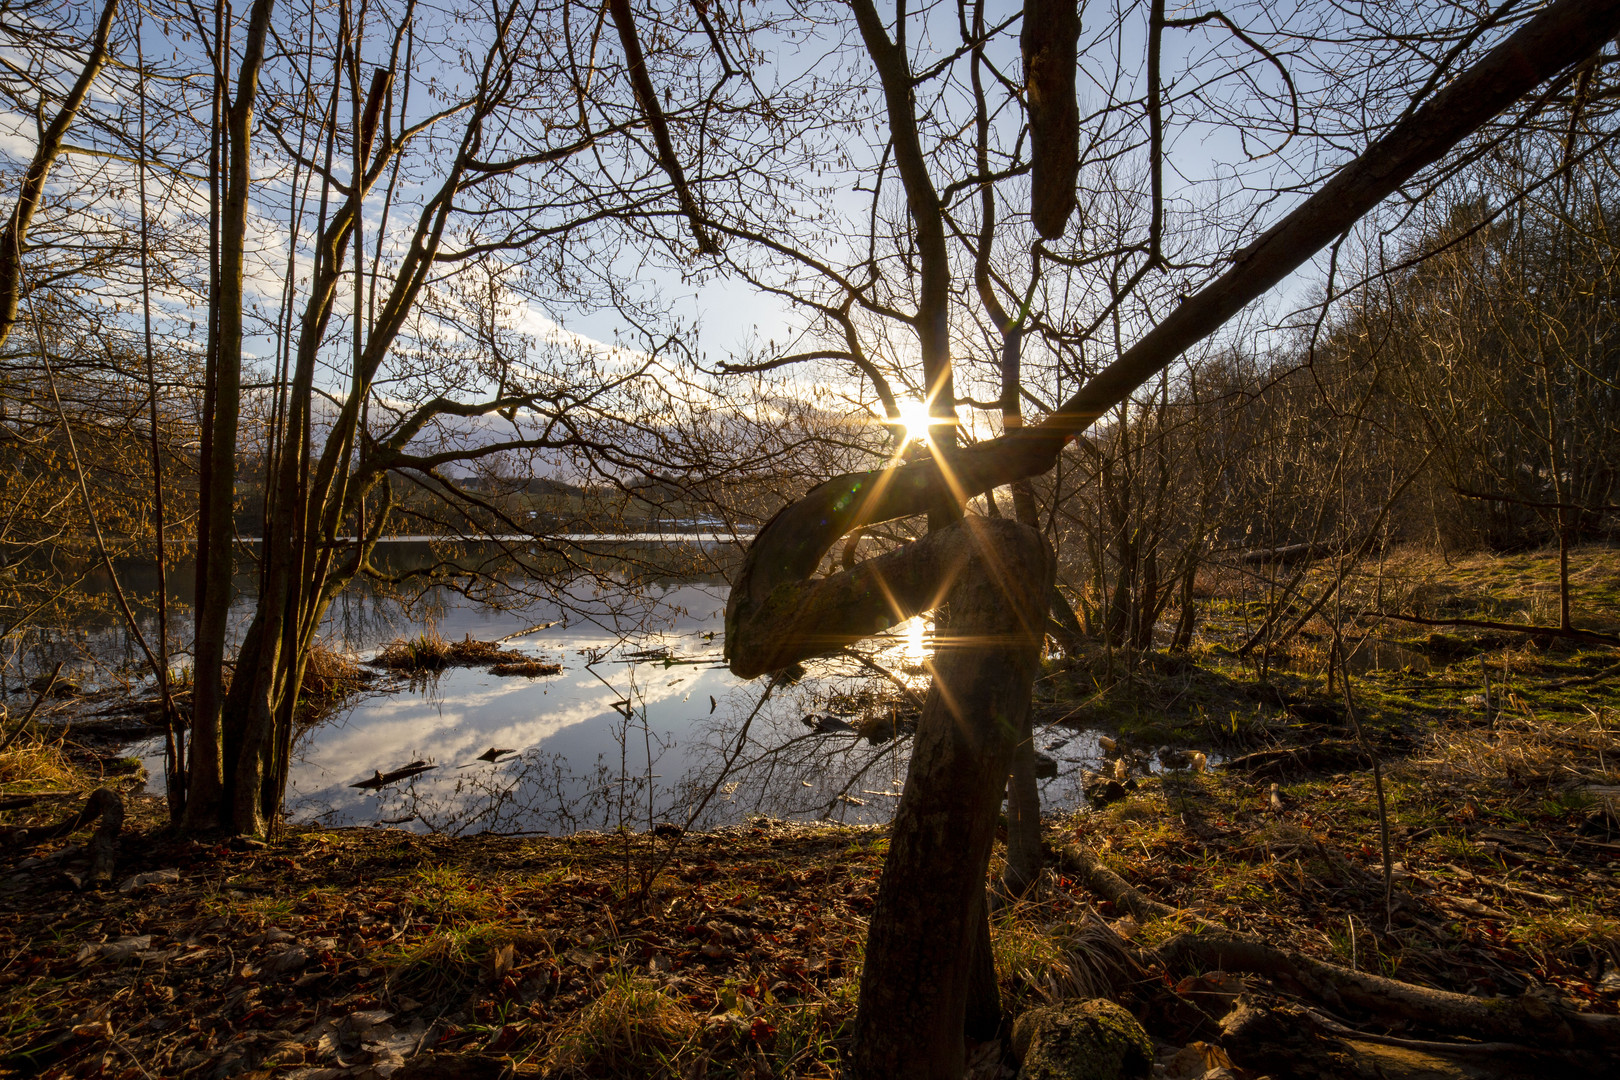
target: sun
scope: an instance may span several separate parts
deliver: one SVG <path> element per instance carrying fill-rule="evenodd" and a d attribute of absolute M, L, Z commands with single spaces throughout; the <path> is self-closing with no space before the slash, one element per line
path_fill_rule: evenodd
<path fill-rule="evenodd" d="M 926 402 L 915 400 L 904 400 L 898 403 L 899 420 L 905 427 L 905 440 L 907 444 L 916 441 L 921 441 L 925 444 L 929 443 L 929 409 Z"/>

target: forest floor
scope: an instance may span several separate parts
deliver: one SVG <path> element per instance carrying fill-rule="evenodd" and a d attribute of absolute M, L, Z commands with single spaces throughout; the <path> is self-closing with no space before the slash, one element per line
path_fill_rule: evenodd
<path fill-rule="evenodd" d="M 1323 625 L 1273 658 L 1237 655 L 1261 613 L 1248 599 L 1214 595 L 1193 657 L 1101 655 L 1054 666 L 1040 688 L 1038 720 L 1112 731 L 1120 788 L 1106 806 L 1046 821 L 1051 870 L 1033 895 L 996 911 L 991 929 L 1006 1015 L 1063 998 L 1105 996 L 1126 1004 L 1156 1041 L 1155 1075 L 1466 1077 L 1602 1075 L 1617 1047 L 1583 1017 L 1620 1014 L 1620 653 L 1611 645 L 1472 628 L 1354 624 L 1340 633 L 1373 656 L 1349 660 L 1355 725 L 1346 711 L 1342 677 L 1327 695 Z M 168 834 L 163 804 L 68 746 L 23 742 L 0 757 L 0 826 L 53 820 L 94 784 L 123 785 L 129 810 L 112 889 L 82 891 L 86 844 L 0 845 L 0 1076 L 225 1077 L 833 1077 L 848 1050 L 865 934 L 887 845 L 885 830 L 761 820 L 709 833 L 453 839 L 377 829 L 287 830 L 269 842 L 198 843 Z M 1456 1027 L 1335 992 L 1294 969 L 1177 963 L 1178 944 L 1230 934 L 1340 971 L 1506 1003 L 1544 1021 L 1539 1036 Z M 1409 561 L 1379 584 L 1409 613 L 1545 623 L 1548 555 L 1456 563 Z M 1620 628 L 1620 553 L 1595 549 L 1575 560 L 1579 625 L 1611 633 Z M 1011 1078 L 1016 1070 L 1006 1041 L 970 1045 L 970 1076 Z M 1160 745 L 1206 750 L 1215 768 L 1164 768 Z"/>

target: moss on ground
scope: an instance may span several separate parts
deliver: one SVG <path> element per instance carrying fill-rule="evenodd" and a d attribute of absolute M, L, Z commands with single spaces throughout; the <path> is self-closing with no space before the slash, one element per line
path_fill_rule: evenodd
<path fill-rule="evenodd" d="M 197 843 L 165 834 L 159 801 L 135 797 L 120 875 L 175 869 L 180 879 L 124 892 L 77 893 L 65 875 L 79 857 L 57 845 L 0 853 L 0 1049 L 0 1076 L 285 1076 L 342 1062 L 387 1066 L 416 1048 L 502 1059 L 519 1075 L 833 1077 L 848 1050 L 864 937 L 888 840 L 884 831 L 765 822 L 683 838 L 589 835 L 550 839 L 426 837 L 389 830 L 294 830 L 266 845 Z M 1212 1037 L 1179 1002 L 1198 991 L 1135 968 L 1143 949 L 1210 922 L 1347 966 L 1479 996 L 1544 988 L 1575 1008 L 1620 1010 L 1620 655 L 1614 648 L 1383 623 L 1354 625 L 1426 661 L 1354 671 L 1351 696 L 1383 767 L 1394 903 L 1386 906 L 1380 820 L 1371 772 L 1360 767 L 1262 775 L 1153 771 L 1124 802 L 1046 822 L 1052 845 L 1081 842 L 1136 888 L 1182 913 L 1141 927 L 1055 870 L 1035 893 L 997 912 L 991 938 L 1008 1011 L 1103 993 L 1126 1002 L 1163 1041 Z M 1235 594 L 1205 598 L 1202 634 L 1190 657 L 1098 652 L 1048 666 L 1037 692 L 1041 717 L 1111 731 L 1141 751 L 1179 742 L 1226 756 L 1356 737 L 1342 721 L 1342 683 L 1323 685 L 1323 626 L 1265 665 L 1235 654 L 1266 608 Z M 1387 604 L 1451 617 L 1544 618 L 1553 557 L 1534 552 L 1501 560 L 1387 559 L 1381 571 Z M 1579 625 L 1620 628 L 1620 558 L 1610 549 L 1583 549 L 1574 560 Z M 75 795 L 101 780 L 59 746 L 4 773 L 6 796 L 61 783 Z M 58 817 L 66 801 L 45 800 L 5 812 L 7 825 Z M 975 1058 L 986 1077 L 1007 1062 L 993 1050 Z"/>

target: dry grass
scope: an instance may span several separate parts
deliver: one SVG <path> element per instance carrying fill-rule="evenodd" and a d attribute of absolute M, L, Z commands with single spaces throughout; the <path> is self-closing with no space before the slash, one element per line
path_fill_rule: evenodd
<path fill-rule="evenodd" d="M 365 675 L 359 664 L 349 657 L 318 642 L 310 650 L 306 663 L 302 686 L 302 693 L 311 700 L 328 700 L 340 697 L 354 690 L 364 681 Z"/>
<path fill-rule="evenodd" d="M 503 935 L 495 924 L 485 923 L 443 929 L 396 953 L 382 952 L 378 958 L 390 963 L 386 984 L 390 995 L 405 995 L 431 1002 L 446 1002 L 463 996 L 479 982 L 482 966 L 489 954 L 493 943 Z"/>
<path fill-rule="evenodd" d="M 475 640 L 469 635 L 459 642 L 448 642 L 431 626 L 412 638 L 397 639 L 387 645 L 371 663 L 391 670 L 407 672 L 436 672 L 449 667 L 492 665 L 515 670 L 494 672 L 500 674 L 544 675 L 557 673 L 561 668 L 502 648 L 499 642 Z"/>
<path fill-rule="evenodd" d="M 649 1077 L 674 1075 L 674 1056 L 696 1038 L 702 1025 L 688 1005 L 664 992 L 658 984 L 622 970 L 607 975 L 601 993 L 559 1032 L 545 1061 L 550 1075 L 607 1075 Z"/>
<path fill-rule="evenodd" d="M 1093 998 L 1111 996 L 1131 963 L 1122 951 L 1119 936 L 1088 909 L 1078 920 L 1072 908 L 1059 915 L 1038 901 L 1014 903 L 992 917 L 992 943 L 998 979 L 1006 992 L 1013 1012 L 1040 1001 L 1048 1003 L 1071 997 Z"/>
<path fill-rule="evenodd" d="M 449 644 L 434 628 L 428 627 L 412 638 L 395 639 L 386 646 L 372 663 L 391 670 L 414 672 L 441 670 L 451 665 Z"/>
<path fill-rule="evenodd" d="M 75 791 L 85 788 L 85 777 L 70 761 L 58 743 L 45 743 L 26 737 L 0 755 L 0 789 L 7 794 L 24 794 L 42 791 Z"/>
<path fill-rule="evenodd" d="M 539 677 L 559 674 L 562 670 L 560 664 L 538 660 L 523 660 L 519 661 L 497 663 L 490 668 L 490 673 L 499 676 L 516 676 Z"/>
<path fill-rule="evenodd" d="M 1402 767 L 1430 775 L 1501 787 L 1508 784 L 1553 788 L 1584 784 L 1620 784 L 1620 717 L 1605 709 L 1590 711 L 1585 718 L 1539 716 L 1515 695 L 1509 693 L 1490 726 L 1435 731 L 1428 752 Z"/>

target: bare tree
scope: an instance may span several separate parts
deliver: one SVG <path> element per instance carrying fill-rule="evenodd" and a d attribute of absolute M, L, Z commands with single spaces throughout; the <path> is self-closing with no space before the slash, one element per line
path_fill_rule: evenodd
<path fill-rule="evenodd" d="M 914 756 L 869 937 L 856 1039 L 854 1070 L 861 1076 L 933 1076 L 961 1069 L 963 1019 L 972 1024 L 967 991 L 990 845 L 986 788 L 999 792 L 1015 740 L 997 735 L 1028 705 L 1011 684 L 1023 678 L 1030 607 L 1024 595 L 1039 557 L 1005 536 L 992 557 L 965 523 L 825 578 L 810 577 L 834 542 L 854 528 L 910 514 L 942 515 L 942 505 L 1051 468 L 1066 438 L 1084 429 L 1328 244 L 1397 189 L 1548 78 L 1565 76 L 1620 28 L 1620 9 L 1571 0 L 1547 8 L 1440 90 L 1425 98 L 1303 203 L 1241 250 L 1230 269 L 1190 296 L 1040 423 L 963 450 L 940 444 L 928 460 L 829 480 L 777 514 L 755 542 L 727 607 L 727 654 L 734 671 L 750 676 L 841 646 L 936 603 L 953 582 L 993 582 L 1024 629 L 979 627 L 982 605 L 963 599 L 950 616 L 954 628 L 1009 650 L 1007 684 L 981 682 L 987 657 L 964 643 L 937 667 L 917 739 L 945 739 Z M 872 9 L 856 6 L 857 22 L 880 73 L 891 117 L 906 121 L 913 82 L 895 62 L 896 45 Z M 931 191 L 907 177 L 905 187 L 914 218 Z M 936 367 L 926 378 L 931 391 L 952 385 Z M 897 164 L 909 133 L 894 128 Z M 956 797 L 949 808 L 939 803 L 947 789 Z M 917 897 L 933 897 L 925 916 Z"/>

